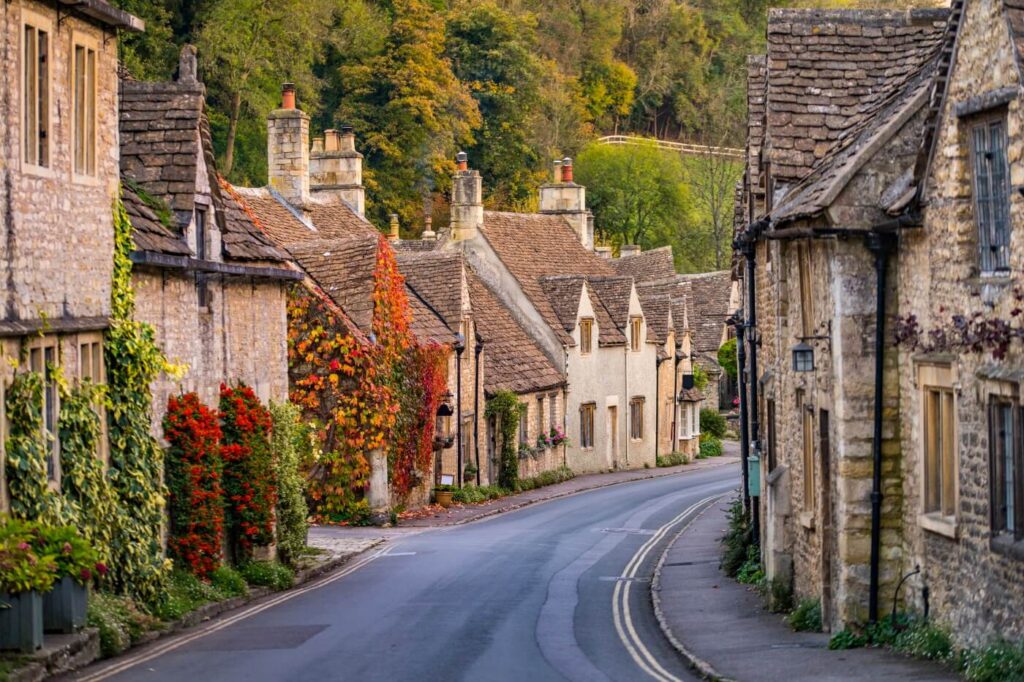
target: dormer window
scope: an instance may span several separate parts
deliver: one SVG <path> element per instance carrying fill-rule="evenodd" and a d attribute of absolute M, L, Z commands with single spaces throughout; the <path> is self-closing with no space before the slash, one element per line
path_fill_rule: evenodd
<path fill-rule="evenodd" d="M 1009 217 L 1009 171 L 1007 159 L 1007 141 L 1006 120 L 1004 116 L 978 121 L 970 129 L 970 134 L 974 179 L 974 197 L 975 219 L 978 232 L 979 266 L 983 274 L 1009 271 L 1010 224 Z"/>
<path fill-rule="evenodd" d="M 633 317 L 630 321 L 630 347 L 633 352 L 638 352 L 641 348 L 642 322 L 642 317 Z"/>
<path fill-rule="evenodd" d="M 592 350 L 592 332 L 593 320 L 588 318 L 580 320 L 579 324 L 580 332 L 580 349 L 582 355 L 590 354 Z"/>

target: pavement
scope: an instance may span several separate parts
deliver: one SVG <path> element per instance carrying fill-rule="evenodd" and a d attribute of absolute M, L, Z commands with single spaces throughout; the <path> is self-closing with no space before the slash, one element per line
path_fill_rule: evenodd
<path fill-rule="evenodd" d="M 764 610 L 760 596 L 753 589 L 727 577 L 719 568 L 720 542 L 727 528 L 728 495 L 710 506 L 670 543 L 661 558 L 651 590 L 659 621 L 667 637 L 707 678 L 748 682 L 859 680 L 884 681 L 894 680 L 959 680 L 958 676 L 933 662 L 913 660 L 884 649 L 828 650 L 829 634 L 794 632 L 784 623 L 782 616 Z"/>
<path fill-rule="evenodd" d="M 659 630 L 648 588 L 658 558 L 674 533 L 713 499 L 739 486 L 739 466 L 685 468 L 684 472 L 612 485 L 552 498 L 502 514 L 444 527 L 379 529 L 321 529 L 328 534 L 349 530 L 352 541 L 386 531 L 389 539 L 334 572 L 297 589 L 281 593 L 74 675 L 77 680 L 215 681 L 438 680 L 627 682 L 652 678 L 666 682 L 695 682 L 698 678 Z"/>

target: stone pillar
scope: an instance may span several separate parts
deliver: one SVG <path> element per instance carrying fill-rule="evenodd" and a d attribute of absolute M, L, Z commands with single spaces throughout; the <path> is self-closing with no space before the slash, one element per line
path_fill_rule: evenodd
<path fill-rule="evenodd" d="M 585 188 L 573 182 L 573 167 L 571 158 L 567 157 L 554 162 L 553 182 L 540 186 L 540 213 L 562 215 L 574 230 L 585 248 L 593 249 L 593 227 L 592 216 L 585 206 Z"/>
<path fill-rule="evenodd" d="M 389 215 L 390 220 L 388 240 L 392 242 L 398 242 L 400 239 L 400 229 L 398 215 L 394 213 Z"/>
<path fill-rule="evenodd" d="M 365 192 L 362 182 L 362 163 L 363 157 L 355 148 L 355 136 L 351 126 L 343 126 L 340 131 L 331 129 L 325 131 L 324 143 L 319 147 L 315 142 L 310 159 L 310 177 L 311 189 L 315 197 L 331 201 L 346 202 L 361 216 L 365 214 Z"/>
<path fill-rule="evenodd" d="M 388 463 L 386 453 L 381 449 L 374 449 L 369 455 L 371 471 L 370 482 L 367 496 L 371 514 L 371 519 L 374 524 L 382 525 L 390 521 L 390 493 L 388 477 Z"/>
<path fill-rule="evenodd" d="M 451 232 L 453 241 L 461 241 L 474 238 L 483 222 L 482 187 L 482 180 L 478 171 L 468 169 L 468 158 L 465 152 L 459 152 L 456 158 L 457 164 L 457 171 L 453 179 L 453 189 L 451 205 Z"/>
<path fill-rule="evenodd" d="M 268 163 L 269 185 L 291 203 L 301 207 L 309 201 L 309 116 L 295 107 L 295 85 L 286 82 L 282 91 L 282 106 L 268 114 Z"/>

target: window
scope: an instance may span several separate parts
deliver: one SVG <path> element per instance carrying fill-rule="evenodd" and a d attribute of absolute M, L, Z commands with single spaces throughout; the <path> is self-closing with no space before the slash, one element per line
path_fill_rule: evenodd
<path fill-rule="evenodd" d="M 60 478 L 59 447 L 57 421 L 59 412 L 57 383 L 54 371 L 59 363 L 58 350 L 55 339 L 50 337 L 37 340 L 29 350 L 29 370 L 43 376 L 43 435 L 47 445 L 47 475 L 49 480 L 59 482 Z"/>
<path fill-rule="evenodd" d="M 47 23 L 29 15 L 23 27 L 22 60 L 23 95 L 22 110 L 23 158 L 26 164 L 45 167 L 50 165 L 49 128 L 50 120 L 50 82 L 49 73 L 50 51 L 50 36 Z"/>
<path fill-rule="evenodd" d="M 557 394 L 551 394 L 548 396 L 549 416 L 549 429 L 554 429 L 560 426 L 557 417 Z"/>
<path fill-rule="evenodd" d="M 96 175 L 96 80 L 97 70 L 96 65 L 97 53 L 94 44 L 79 44 L 77 35 L 73 48 L 72 91 L 73 107 L 73 151 L 74 172 L 79 175 Z"/>
<path fill-rule="evenodd" d="M 580 406 L 580 444 L 581 448 L 594 448 L 594 429 L 596 405 L 593 403 L 589 403 Z"/>
<path fill-rule="evenodd" d="M 630 402 L 630 438 L 633 440 L 642 440 L 644 436 L 644 397 L 633 397 Z"/>
<path fill-rule="evenodd" d="M 88 380 L 97 385 L 105 384 L 105 370 L 104 366 L 102 338 L 99 334 L 79 337 L 79 380 Z M 96 455 L 105 462 L 108 461 L 108 451 L 107 424 L 105 408 L 101 400 L 93 406 L 100 420 L 101 434 Z"/>
<path fill-rule="evenodd" d="M 520 445 L 526 445 L 528 442 L 528 408 L 526 404 L 521 404 L 520 410 L 519 431 L 519 441 Z"/>
<path fill-rule="evenodd" d="M 547 435 L 544 427 L 543 421 L 545 412 L 544 405 L 545 400 L 544 396 L 538 396 L 537 401 L 536 426 L 537 427 L 538 439 Z"/>
<path fill-rule="evenodd" d="M 776 468 L 777 464 L 776 437 L 776 428 L 775 423 L 776 419 L 775 410 L 775 401 L 769 398 L 766 402 L 766 418 L 767 440 L 767 470 L 770 474 Z"/>
<path fill-rule="evenodd" d="M 803 506 L 805 512 L 814 512 L 816 501 L 814 478 L 815 474 L 813 439 L 813 412 L 804 403 L 804 390 L 797 390 L 797 408 L 802 420 Z"/>
<path fill-rule="evenodd" d="M 951 367 L 947 366 L 927 365 L 919 368 L 919 382 L 922 392 L 923 430 L 923 513 L 952 518 L 955 514 L 956 494 L 956 462 L 957 452 L 955 436 L 955 421 L 956 417 Z"/>
<path fill-rule="evenodd" d="M 631 327 L 630 342 L 631 350 L 635 352 L 639 351 L 641 347 L 642 317 L 633 317 L 630 322 Z"/>
<path fill-rule="evenodd" d="M 579 324 L 580 330 L 580 346 L 581 354 L 587 354 L 591 353 L 592 347 L 592 331 L 593 319 L 581 319 Z"/>
<path fill-rule="evenodd" d="M 993 397 L 990 402 L 990 451 L 992 514 L 992 534 L 1010 534 L 1016 539 L 1024 538 L 1024 469 L 1022 465 L 1021 430 L 1020 411 L 1016 401 L 1001 397 Z"/>
<path fill-rule="evenodd" d="M 200 207 L 196 207 L 195 212 L 195 236 L 196 242 L 195 251 L 197 260 L 207 260 L 207 226 L 206 222 L 207 218 L 206 210 Z M 209 304 L 209 298 L 208 283 L 206 275 L 202 273 L 196 273 L 197 293 L 197 299 L 199 308 L 206 308 Z"/>
<path fill-rule="evenodd" d="M 802 331 L 804 338 L 814 335 L 813 329 L 814 325 L 813 306 L 811 292 L 811 279 L 810 246 L 806 244 L 798 244 L 798 259 Z"/>
<path fill-rule="evenodd" d="M 979 264 L 982 272 L 996 272 L 1009 270 L 1009 238 L 1010 232 L 1009 209 L 1009 172 L 1006 153 L 1007 143 L 1006 122 L 1004 118 L 978 122 L 970 130 L 974 180 L 974 196 L 975 218 L 978 234 Z"/>

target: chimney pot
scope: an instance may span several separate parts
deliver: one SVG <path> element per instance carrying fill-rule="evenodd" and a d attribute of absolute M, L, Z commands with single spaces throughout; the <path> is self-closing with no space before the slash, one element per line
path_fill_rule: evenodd
<path fill-rule="evenodd" d="M 638 255 L 641 251 L 641 247 L 639 245 L 631 244 L 624 244 L 620 246 L 620 258 L 625 258 L 634 256 Z"/>
<path fill-rule="evenodd" d="M 390 230 L 388 240 L 396 243 L 400 239 L 399 222 L 398 214 L 393 213 L 390 216 Z"/>
<path fill-rule="evenodd" d="M 468 171 L 468 156 L 466 152 L 462 151 L 456 154 L 457 171 Z"/>
<path fill-rule="evenodd" d="M 566 183 L 573 183 L 573 170 L 572 159 L 569 157 L 565 157 L 561 163 L 562 172 L 561 175 L 561 182 Z"/>
<path fill-rule="evenodd" d="M 555 184 L 560 184 L 562 181 L 562 159 L 555 159 L 553 162 L 553 171 L 552 182 Z"/>
<path fill-rule="evenodd" d="M 284 83 L 282 87 L 282 109 L 296 109 L 296 96 L 295 98 L 296 88 L 294 83 Z"/>
<path fill-rule="evenodd" d="M 352 126 L 345 125 L 341 127 L 340 136 L 340 150 L 346 152 L 355 152 L 355 139 L 354 130 Z"/>
<path fill-rule="evenodd" d="M 432 228 L 432 217 L 428 216 L 424 218 L 424 230 L 422 234 L 422 239 L 427 240 L 436 240 L 436 234 Z"/>
<path fill-rule="evenodd" d="M 339 134 L 336 129 L 329 129 L 325 131 L 325 143 L 324 150 L 327 152 L 334 152 L 340 150 L 340 143 Z"/>
<path fill-rule="evenodd" d="M 322 153 L 325 148 L 325 138 L 322 136 L 313 137 L 312 150 L 313 153 Z"/>

